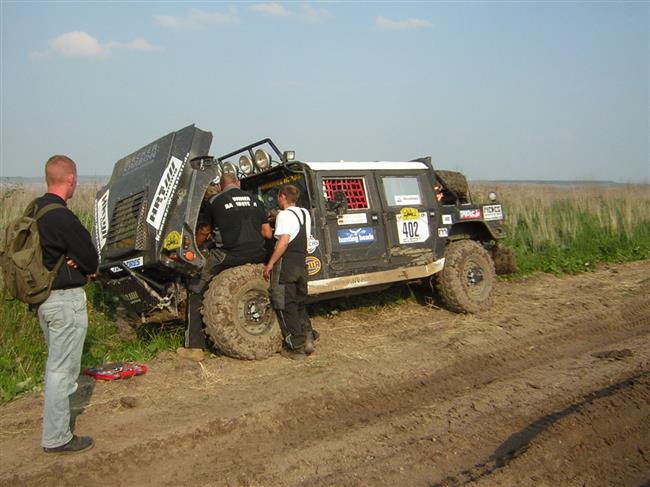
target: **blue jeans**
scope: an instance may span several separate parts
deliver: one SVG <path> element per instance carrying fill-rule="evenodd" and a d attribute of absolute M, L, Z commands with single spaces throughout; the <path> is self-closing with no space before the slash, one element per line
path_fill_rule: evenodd
<path fill-rule="evenodd" d="M 70 405 L 69 398 L 77 389 L 77 379 L 79 375 L 82 352 L 88 325 L 86 297 L 82 287 L 63 290 L 53 290 L 47 300 L 38 307 L 38 316 L 48 350 L 48 354 L 45 375 L 45 383 L 42 446 L 48 448 L 54 448 L 65 444 L 73 438 L 70 429 Z"/>

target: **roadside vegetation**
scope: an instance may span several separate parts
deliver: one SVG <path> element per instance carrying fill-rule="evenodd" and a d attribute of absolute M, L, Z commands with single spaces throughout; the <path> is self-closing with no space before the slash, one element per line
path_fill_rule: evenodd
<path fill-rule="evenodd" d="M 514 247 L 519 268 L 518 276 L 538 271 L 555 273 L 588 271 L 598 263 L 639 260 L 650 257 L 650 186 L 618 185 L 564 185 L 509 183 L 483 184 L 472 185 L 473 198 L 478 201 L 487 201 L 487 193 L 495 189 L 506 209 L 508 235 L 505 244 Z M 23 304 L 9 299 L 0 290 L 0 403 L 8 401 L 24 392 L 41 389 L 46 351 L 37 317 Z M 82 361 L 82 368 L 115 361 L 146 361 L 161 351 L 173 350 L 182 344 L 183 330 L 142 329 L 134 336 L 125 339 L 115 323 L 115 304 L 107 301 L 98 285 L 90 283 L 85 287 L 88 295 L 90 324 Z M 0 184 L 0 227 L 5 228 L 8 222 L 20 214 L 30 201 L 45 191 L 42 184 Z M 393 289 L 375 296 L 353 297 L 315 306 L 314 313 L 334 315 L 341 309 L 357 306 L 394 306 L 414 297 L 413 292 Z M 88 229 L 92 228 L 94 197 L 99 185 L 87 183 L 80 185 L 69 205 Z"/>

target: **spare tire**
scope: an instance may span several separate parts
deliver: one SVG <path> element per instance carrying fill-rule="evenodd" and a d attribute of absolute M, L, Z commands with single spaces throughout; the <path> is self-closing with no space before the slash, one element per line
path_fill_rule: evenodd
<path fill-rule="evenodd" d="M 449 243 L 445 251 L 445 264 L 443 270 L 434 275 L 435 286 L 446 307 L 453 311 L 461 313 L 474 313 L 488 309 L 492 303 L 492 293 L 494 285 L 496 279 L 494 265 L 489 253 L 480 243 L 472 240 L 460 240 Z"/>
<path fill-rule="evenodd" d="M 459 199 L 469 202 L 470 201 L 469 186 L 465 175 L 459 172 L 443 170 L 436 170 L 435 173 L 444 188 L 456 194 Z"/>
<path fill-rule="evenodd" d="M 203 297 L 203 319 L 207 335 L 211 338 L 219 350 L 226 355 L 239 359 L 258 360 L 267 358 L 280 350 L 282 342 L 281 332 L 277 320 L 276 314 L 271 305 L 268 290 L 268 283 L 263 277 L 263 264 L 248 264 L 224 270 L 212 279 Z"/>

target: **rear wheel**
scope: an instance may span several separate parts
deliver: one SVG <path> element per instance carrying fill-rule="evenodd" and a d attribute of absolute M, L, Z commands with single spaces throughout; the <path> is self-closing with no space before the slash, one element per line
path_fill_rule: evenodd
<path fill-rule="evenodd" d="M 453 311 L 463 313 L 473 313 L 488 309 L 492 303 L 492 292 L 495 281 L 495 271 L 493 262 L 489 254 L 479 243 L 472 240 L 460 240 L 448 244 L 445 253 L 445 265 L 442 271 L 434 276 L 436 288 L 448 308 Z"/>
<path fill-rule="evenodd" d="M 203 319 L 207 334 L 224 354 L 240 359 L 257 360 L 267 358 L 280 350 L 282 341 L 276 315 L 271 306 L 268 291 L 268 284 L 262 277 L 263 265 L 248 264 L 225 270 L 213 278 L 203 297 Z"/>

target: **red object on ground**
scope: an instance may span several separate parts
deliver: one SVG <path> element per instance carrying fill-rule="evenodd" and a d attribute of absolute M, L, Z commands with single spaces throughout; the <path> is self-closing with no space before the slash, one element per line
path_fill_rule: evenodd
<path fill-rule="evenodd" d="M 141 364 L 123 362 L 121 363 L 112 363 L 93 368 L 84 369 L 83 374 L 93 377 L 97 380 L 115 380 L 135 376 L 142 375 L 147 372 L 147 365 Z"/>

